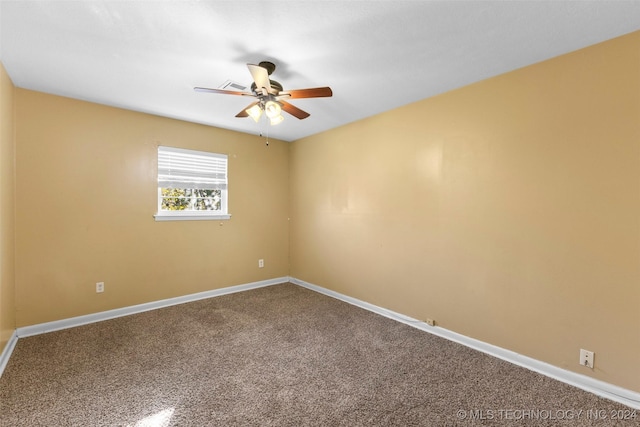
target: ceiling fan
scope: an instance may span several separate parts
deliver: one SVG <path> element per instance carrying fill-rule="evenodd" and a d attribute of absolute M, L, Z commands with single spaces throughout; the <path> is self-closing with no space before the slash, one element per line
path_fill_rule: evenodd
<path fill-rule="evenodd" d="M 202 92 L 254 97 L 258 99 L 238 113 L 235 117 L 252 117 L 257 123 L 264 111 L 272 126 L 283 121 L 282 110 L 299 119 L 306 119 L 310 114 L 287 102 L 287 99 L 324 97 L 332 97 L 332 91 L 330 87 L 322 87 L 292 90 L 284 91 L 282 85 L 278 82 L 269 78 L 276 68 L 274 63 L 267 61 L 263 61 L 258 64 L 246 64 L 254 80 L 251 86 L 251 92 L 231 91 L 231 90 L 195 87 L 195 91 Z"/>

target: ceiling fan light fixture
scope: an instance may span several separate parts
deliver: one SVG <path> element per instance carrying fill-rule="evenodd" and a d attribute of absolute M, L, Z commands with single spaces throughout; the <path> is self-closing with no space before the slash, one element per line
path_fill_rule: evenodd
<path fill-rule="evenodd" d="M 245 110 L 250 117 L 257 123 L 259 121 L 262 114 L 262 110 L 260 106 L 256 104 L 251 107 L 246 110 Z"/>
<path fill-rule="evenodd" d="M 272 126 L 276 125 L 280 123 L 284 120 L 284 117 L 281 115 L 277 115 L 279 116 L 271 117 L 270 119 L 270 123 Z"/>
<path fill-rule="evenodd" d="M 271 100 L 266 102 L 265 107 L 265 112 L 268 117 L 273 120 L 276 116 L 281 116 L 281 108 L 280 104 L 274 101 Z"/>

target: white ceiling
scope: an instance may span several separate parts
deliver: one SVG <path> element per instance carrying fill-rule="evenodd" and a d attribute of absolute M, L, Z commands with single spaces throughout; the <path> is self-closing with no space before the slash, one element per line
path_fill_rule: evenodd
<path fill-rule="evenodd" d="M 640 1 L 234 1 L 0 1 L 0 58 L 15 85 L 23 88 L 250 133 L 269 132 L 269 137 L 292 141 L 434 95 L 640 29 Z M 330 85 L 335 95 L 331 98 L 299 99 L 290 102 L 312 114 L 302 121 L 286 114 L 284 123 L 271 127 L 247 118 L 234 118 L 253 98 L 193 92 L 193 86 L 218 87 L 228 80 L 249 86 L 252 79 L 245 64 L 266 60 L 276 63 L 277 69 L 271 78 L 280 82 L 286 90 Z"/>

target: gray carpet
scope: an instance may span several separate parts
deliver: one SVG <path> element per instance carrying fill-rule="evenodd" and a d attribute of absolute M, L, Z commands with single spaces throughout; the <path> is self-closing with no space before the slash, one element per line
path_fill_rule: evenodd
<path fill-rule="evenodd" d="M 636 426 L 639 420 L 613 421 L 611 411 L 634 411 L 629 408 L 359 308 L 291 284 L 283 284 L 157 310 L 19 340 L 0 382 L 0 417 L 2 426 L 463 426 L 487 425 L 550 426 Z M 595 419 L 595 414 L 606 415 L 606 419 Z"/>

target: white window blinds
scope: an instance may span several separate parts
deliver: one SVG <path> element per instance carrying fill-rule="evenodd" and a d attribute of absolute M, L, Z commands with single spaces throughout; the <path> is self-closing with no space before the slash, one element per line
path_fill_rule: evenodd
<path fill-rule="evenodd" d="M 214 190 L 227 190 L 227 155 L 189 150 L 170 147 L 158 146 L 158 188 L 184 188 Z"/>

